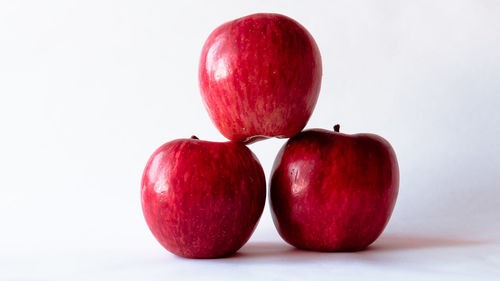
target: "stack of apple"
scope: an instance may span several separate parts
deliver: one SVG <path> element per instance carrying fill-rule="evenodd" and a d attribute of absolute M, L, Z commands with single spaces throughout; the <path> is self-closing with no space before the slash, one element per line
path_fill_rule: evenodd
<path fill-rule="evenodd" d="M 265 174 L 257 158 L 245 145 L 272 137 L 290 138 L 277 155 L 271 174 L 269 188 L 271 211 L 276 228 L 285 241 L 298 248 L 321 251 L 354 251 L 366 248 L 381 234 L 391 215 L 398 194 L 399 174 L 396 156 L 390 144 L 382 137 L 372 134 L 351 135 L 340 133 L 338 124 L 333 130 L 313 129 L 302 131 L 313 111 L 319 95 L 322 73 L 322 64 L 319 49 L 309 32 L 293 19 L 277 14 L 254 14 L 221 25 L 210 34 L 203 48 L 199 65 L 199 83 L 204 104 L 213 122 L 221 133 L 231 141 L 220 143 L 201 140 L 195 137 L 170 141 L 158 148 L 149 159 L 142 178 L 141 195 L 143 212 L 149 228 L 160 243 L 168 250 L 177 255 L 190 258 L 213 258 L 231 255 L 243 246 L 253 233 L 264 208 L 266 196 Z"/>

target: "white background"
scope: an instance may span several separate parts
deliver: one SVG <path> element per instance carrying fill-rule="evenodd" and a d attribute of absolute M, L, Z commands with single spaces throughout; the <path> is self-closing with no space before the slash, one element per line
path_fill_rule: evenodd
<path fill-rule="evenodd" d="M 29 1 L 1 0 L 0 5 L 0 280 L 200 280 L 269 279 L 274 280 L 367 279 L 494 280 L 500 279 L 500 97 L 500 1 L 268 1 L 68 1 Z M 373 132 L 391 141 L 399 159 L 401 176 L 400 193 L 392 219 L 382 236 L 366 251 L 355 253 L 317 253 L 294 250 L 280 239 L 272 223 L 268 205 L 250 242 L 233 258 L 214 260 L 187 260 L 175 257 L 163 249 L 150 234 L 142 216 L 139 193 L 141 173 L 150 154 L 162 143 L 195 134 L 202 139 L 220 141 L 225 140 L 211 123 L 201 101 L 197 79 L 197 64 L 203 42 L 212 30 L 224 22 L 255 12 L 279 12 L 300 21 L 315 37 L 323 57 L 323 82 L 318 104 L 307 127 L 331 128 L 337 122 L 345 133 Z M 273 139 L 251 145 L 268 176 L 274 158 L 284 141 Z"/>

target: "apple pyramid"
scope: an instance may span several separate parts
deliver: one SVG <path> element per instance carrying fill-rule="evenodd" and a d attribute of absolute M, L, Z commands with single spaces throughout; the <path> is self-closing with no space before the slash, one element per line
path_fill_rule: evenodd
<path fill-rule="evenodd" d="M 161 245 L 174 254 L 189 258 L 214 258 L 232 255 L 248 241 L 260 219 L 265 204 L 266 188 L 264 172 L 257 158 L 245 145 L 272 137 L 289 138 L 276 157 L 270 179 L 270 202 L 274 223 L 281 237 L 290 244 L 298 248 L 320 251 L 355 251 L 365 249 L 379 237 L 389 220 L 395 204 L 399 187 L 399 170 L 396 155 L 388 141 L 374 134 L 359 134 L 351 135 L 340 133 L 338 124 L 333 130 L 313 129 L 303 131 L 315 107 L 321 86 L 322 64 L 319 49 L 310 33 L 294 19 L 278 14 L 254 14 L 222 24 L 211 33 L 203 46 L 199 66 L 199 84 L 202 98 L 213 124 L 230 141 L 221 143 L 200 140 L 195 137 L 170 141 L 158 148 L 150 158 L 143 173 L 141 188 L 141 199 L 144 216 L 151 231 Z"/>

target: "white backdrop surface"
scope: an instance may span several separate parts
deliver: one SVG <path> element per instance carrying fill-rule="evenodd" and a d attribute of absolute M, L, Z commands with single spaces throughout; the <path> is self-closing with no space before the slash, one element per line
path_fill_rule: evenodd
<path fill-rule="evenodd" d="M 350 280 L 372 279 L 397 280 L 500 280 L 500 270 L 500 65 L 500 1 L 257 1 L 48 1 L 3 0 L 0 7 L 0 280 L 319 280 L 323 279 Z M 248 244 L 233 258 L 212 260 L 185 260 L 169 254 L 152 237 L 142 217 L 139 193 L 141 173 L 150 154 L 162 143 L 195 134 L 202 139 L 218 141 L 224 140 L 210 121 L 201 101 L 197 81 L 197 64 L 203 42 L 211 31 L 223 22 L 256 12 L 279 12 L 300 21 L 315 37 L 323 56 L 323 82 L 318 104 L 306 128 L 330 128 L 338 122 L 346 133 L 370 132 L 379 134 L 391 142 L 398 156 L 401 174 L 400 193 L 393 216 L 385 232 L 368 250 L 355 253 L 316 253 L 295 250 L 280 239 L 272 223 L 268 204 L 256 230 Z M 275 156 L 284 140 L 271 139 L 251 145 L 268 176 Z"/>

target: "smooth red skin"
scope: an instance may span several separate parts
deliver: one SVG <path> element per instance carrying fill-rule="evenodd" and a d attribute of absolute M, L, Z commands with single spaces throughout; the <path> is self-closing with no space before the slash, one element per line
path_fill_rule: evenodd
<path fill-rule="evenodd" d="M 248 143 L 270 137 L 288 138 L 294 136 L 303 129 L 310 117 L 317 101 L 321 85 L 322 67 L 320 52 L 313 38 L 305 28 L 291 18 L 277 14 L 253 14 L 221 25 L 210 34 L 203 47 L 199 65 L 199 83 L 202 97 L 206 108 L 214 124 L 223 135 L 230 140 Z"/>
<path fill-rule="evenodd" d="M 389 143 L 381 137 L 373 134 L 364 134 L 350 135 L 319 129 L 305 131 L 290 139 L 281 149 L 274 163 L 270 186 L 270 197 L 273 219 L 280 235 L 288 243 L 298 248 L 320 251 L 353 251 L 362 250 L 376 240 L 386 226 L 393 210 L 397 198 L 399 183 L 399 170 L 395 153 Z"/>
<path fill-rule="evenodd" d="M 143 175 L 141 193 L 143 213 L 150 229 L 158 241 L 169 251 L 180 256 L 190 258 L 213 258 L 231 255 L 243 246 L 253 233 L 264 208 L 266 194 L 265 177 L 261 165 L 253 153 L 245 145 L 228 142 L 220 143 L 189 139 L 178 139 L 165 144 L 155 151 L 148 162 Z"/>

